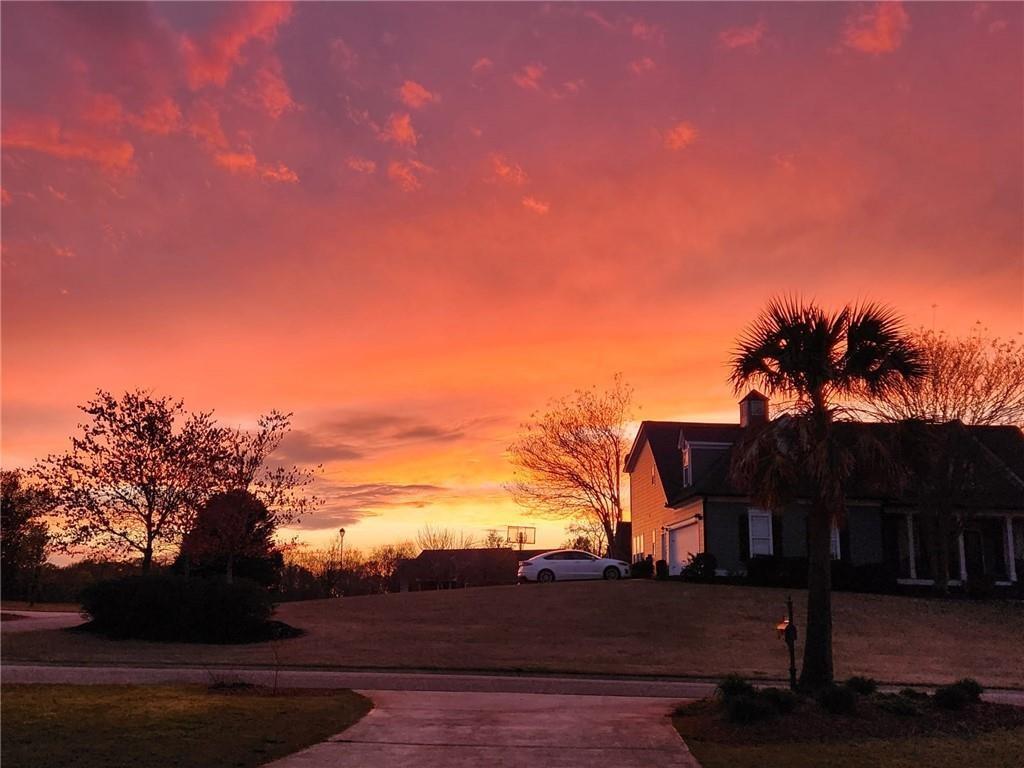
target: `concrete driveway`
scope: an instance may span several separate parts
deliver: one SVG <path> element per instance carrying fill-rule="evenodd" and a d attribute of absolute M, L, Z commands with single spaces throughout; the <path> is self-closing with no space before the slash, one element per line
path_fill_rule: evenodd
<path fill-rule="evenodd" d="M 384 765 L 394 768 L 457 768 L 484 765 L 495 768 L 558 768 L 606 766 L 617 768 L 700 768 L 672 726 L 669 715 L 678 699 L 507 693 L 401 691 L 359 691 L 373 700 L 375 707 L 362 721 L 330 740 L 270 764 L 274 768 L 362 768 L 369 765 Z"/>

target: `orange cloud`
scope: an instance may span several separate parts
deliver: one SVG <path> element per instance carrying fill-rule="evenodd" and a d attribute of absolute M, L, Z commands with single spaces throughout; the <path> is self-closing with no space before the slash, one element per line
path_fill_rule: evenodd
<path fill-rule="evenodd" d="M 433 172 L 433 169 L 425 164 L 414 159 L 406 161 L 392 161 L 388 167 L 388 177 L 405 192 L 414 192 L 422 187 L 421 176 Z"/>
<path fill-rule="evenodd" d="M 4 205 L 8 205 L 13 201 L 13 197 L 7 190 L 0 187 L 0 204 Z"/>
<path fill-rule="evenodd" d="M 262 67 L 255 73 L 252 86 L 245 91 L 244 99 L 249 103 L 260 108 L 273 118 L 278 119 L 284 112 L 296 109 L 298 105 L 294 101 L 289 87 L 283 76 L 280 60 L 274 56 L 268 65 Z"/>
<path fill-rule="evenodd" d="M 359 173 L 368 174 L 373 174 L 376 170 L 376 163 L 372 160 L 356 156 L 350 156 L 346 161 L 347 166 L 351 169 Z"/>
<path fill-rule="evenodd" d="M 90 93 L 87 98 L 87 103 L 81 114 L 82 119 L 87 122 L 99 125 L 110 125 L 117 126 L 125 121 L 125 112 L 121 102 L 115 95 L 104 93 Z"/>
<path fill-rule="evenodd" d="M 498 153 L 494 153 L 489 156 L 493 175 L 492 180 L 519 186 L 527 182 L 528 177 L 524 170 L 517 164 L 511 162 L 502 154 Z"/>
<path fill-rule="evenodd" d="M 665 132 L 664 139 L 665 146 L 673 151 L 677 151 L 687 147 L 695 141 L 698 135 L 697 129 L 690 123 L 683 121 L 678 123 Z"/>
<path fill-rule="evenodd" d="M 181 48 L 185 62 L 187 83 L 192 90 L 197 90 L 207 85 L 225 86 L 234 68 L 242 61 L 242 49 L 252 40 L 272 41 L 278 27 L 288 21 L 292 12 L 291 4 L 286 2 L 260 2 L 229 5 L 227 15 L 218 22 L 202 40 L 194 40 L 187 35 L 182 37 Z"/>
<path fill-rule="evenodd" d="M 55 118 L 18 117 L 6 118 L 3 133 L 3 149 L 23 149 L 37 152 L 61 159 L 76 159 L 94 163 L 112 171 L 133 171 L 134 146 L 127 141 L 86 132 L 64 129 Z"/>
<path fill-rule="evenodd" d="M 434 103 L 440 101 L 439 95 L 433 93 L 417 82 L 410 80 L 406 80 L 398 90 L 399 99 L 405 104 L 411 108 L 418 109 L 430 103 Z"/>
<path fill-rule="evenodd" d="M 870 9 L 854 14 L 847 18 L 843 34 L 843 42 L 847 47 L 867 53 L 878 54 L 892 52 L 899 48 L 905 34 L 910 27 L 909 16 L 900 2 L 878 2 Z"/>
<path fill-rule="evenodd" d="M 407 113 L 394 113 L 389 118 L 384 128 L 378 130 L 378 135 L 381 140 L 394 143 L 400 146 L 415 147 L 418 142 L 418 136 L 411 121 L 411 116 Z"/>
<path fill-rule="evenodd" d="M 767 28 L 765 21 L 760 19 L 755 25 L 735 27 L 724 30 L 719 34 L 719 39 L 722 46 L 728 49 L 736 49 L 746 47 L 758 48 Z"/>
<path fill-rule="evenodd" d="M 522 205 L 527 209 L 539 215 L 547 215 L 550 209 L 550 204 L 530 196 L 522 197 Z"/>
<path fill-rule="evenodd" d="M 638 75 L 655 70 L 656 68 L 656 64 L 652 58 L 647 56 L 644 56 L 629 63 L 629 68 L 634 74 Z"/>
<path fill-rule="evenodd" d="M 531 90 L 539 90 L 541 81 L 546 71 L 546 67 L 542 64 L 538 63 L 533 63 L 524 66 L 521 70 L 513 74 L 512 79 L 520 88 Z"/>

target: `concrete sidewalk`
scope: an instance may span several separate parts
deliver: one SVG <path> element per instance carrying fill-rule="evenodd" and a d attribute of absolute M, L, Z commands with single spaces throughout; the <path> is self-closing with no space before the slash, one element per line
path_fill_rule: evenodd
<path fill-rule="evenodd" d="M 274 768 L 362 768 L 369 765 L 384 765 L 394 768 L 456 768 L 487 765 L 496 768 L 568 768 L 602 766 L 621 768 L 700 768 L 673 727 L 668 716 L 678 701 L 673 699 L 461 692 L 359 691 L 373 700 L 375 707 L 363 720 L 334 738 L 270 764 Z"/>

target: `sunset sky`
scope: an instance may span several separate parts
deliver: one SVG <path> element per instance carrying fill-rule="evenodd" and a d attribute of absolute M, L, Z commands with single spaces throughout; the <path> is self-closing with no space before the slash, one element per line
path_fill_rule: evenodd
<path fill-rule="evenodd" d="M 967 334 L 977 321 L 1002 337 L 1024 330 L 1024 72 L 1021 4 L 357 4 L 4 4 L 2 10 L 2 443 L 4 467 L 22 466 L 66 446 L 81 404 L 97 389 L 147 388 L 243 426 L 271 407 L 294 412 L 295 431 L 280 452 L 285 460 L 323 465 L 324 509 L 302 522 L 302 536 L 319 542 L 344 524 L 353 547 L 411 538 L 425 521 L 473 532 L 528 521 L 501 487 L 511 474 L 504 451 L 521 421 L 552 397 L 607 381 L 619 370 L 636 389 L 637 418 L 737 419 L 724 365 L 732 341 L 773 293 L 797 292 L 830 305 L 865 298 L 891 303 L 914 325 Z M 564 522 L 533 518 L 540 545 L 561 543 Z"/>

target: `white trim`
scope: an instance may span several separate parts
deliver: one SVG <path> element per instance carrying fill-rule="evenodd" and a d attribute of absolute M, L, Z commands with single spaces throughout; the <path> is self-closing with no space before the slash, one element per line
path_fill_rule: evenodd
<path fill-rule="evenodd" d="M 909 574 L 911 580 L 917 580 L 916 559 L 916 543 L 914 534 L 913 515 L 910 511 L 905 513 L 906 523 L 908 548 Z"/>
<path fill-rule="evenodd" d="M 762 555 L 774 556 L 774 551 L 773 541 L 774 537 L 772 514 L 769 511 L 759 508 L 748 508 L 747 512 L 748 518 L 748 552 L 750 557 Z M 753 524 L 754 519 L 767 519 L 767 541 L 768 549 L 767 553 L 754 551 L 754 545 Z M 762 541 L 765 537 L 758 537 Z"/>
<path fill-rule="evenodd" d="M 963 532 L 961 531 L 958 535 L 959 568 L 960 572 L 960 580 L 966 583 L 967 579 L 966 552 Z"/>
<path fill-rule="evenodd" d="M 734 443 L 728 442 L 698 441 L 683 440 L 688 444 L 699 448 L 703 448 L 726 449 L 731 447 Z"/>
<path fill-rule="evenodd" d="M 663 530 L 668 531 L 675 530 L 681 528 L 687 527 L 692 525 L 699 524 L 700 520 L 695 516 L 676 523 L 669 524 L 663 527 Z"/>
<path fill-rule="evenodd" d="M 831 530 L 830 549 L 831 558 L 834 560 L 841 560 L 842 556 L 841 534 L 838 526 L 833 521 Z"/>
<path fill-rule="evenodd" d="M 1015 552 L 1015 547 L 1013 531 L 1013 517 L 1006 514 L 1004 526 L 1005 548 L 1005 555 L 1007 563 L 1007 574 L 1010 581 L 1015 583 L 1018 579 L 1018 575 L 1016 571 Z"/>

